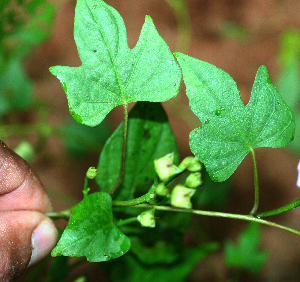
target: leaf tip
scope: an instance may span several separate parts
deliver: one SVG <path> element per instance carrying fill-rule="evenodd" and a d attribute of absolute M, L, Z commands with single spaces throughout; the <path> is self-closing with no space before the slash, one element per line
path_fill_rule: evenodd
<path fill-rule="evenodd" d="M 153 21 L 151 17 L 152 16 L 146 15 L 145 18 L 146 23 L 147 21 L 153 23 Z"/>
<path fill-rule="evenodd" d="M 173 54 L 176 59 L 178 59 L 181 54 L 180 52 L 176 52 L 174 53 Z"/>
<path fill-rule="evenodd" d="M 60 66 L 53 66 L 49 68 L 50 73 L 55 76 L 57 76 L 57 68 Z"/>
<path fill-rule="evenodd" d="M 55 66 L 53 66 L 49 68 L 50 73 L 53 74 L 53 69 L 54 71 Z"/>
<path fill-rule="evenodd" d="M 59 251 L 57 251 L 57 245 L 51 252 L 51 256 L 54 257 L 60 256 L 61 255 Z"/>

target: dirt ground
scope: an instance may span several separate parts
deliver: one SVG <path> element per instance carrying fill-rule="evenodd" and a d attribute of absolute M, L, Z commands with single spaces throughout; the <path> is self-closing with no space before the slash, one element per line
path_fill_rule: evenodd
<path fill-rule="evenodd" d="M 255 75 L 260 65 L 266 65 L 273 82 L 280 71 L 278 63 L 279 40 L 282 32 L 290 28 L 300 28 L 300 0 L 254 0 L 250 1 L 236 0 L 187 0 L 192 26 L 192 40 L 188 54 L 194 57 L 211 63 L 228 72 L 236 80 L 244 102 L 248 101 Z M 50 123 L 57 124 L 69 117 L 66 97 L 58 80 L 49 73 L 48 68 L 54 65 L 80 66 L 80 62 L 73 37 L 73 26 L 75 1 L 70 1 L 59 8 L 54 33 L 50 40 L 36 50 L 27 65 L 28 72 L 35 84 L 36 94 L 50 105 Z M 288 203 L 300 197 L 300 190 L 296 186 L 298 156 L 281 149 L 259 149 L 257 153 L 259 176 L 261 191 L 260 210 L 269 210 Z M 105 1 L 118 10 L 124 19 L 127 28 L 130 48 L 134 46 L 137 41 L 146 14 L 151 16 L 161 36 L 166 40 L 172 51 L 183 51 L 185 44 L 177 45 L 177 25 L 173 12 L 164 0 L 125 0 L 121 1 L 109 0 Z M 97 165 L 98 156 L 91 156 L 83 163 L 75 163 L 65 157 L 60 142 L 54 138 L 48 141 L 45 149 L 53 154 L 50 159 L 44 153 L 32 166 L 46 187 L 51 187 L 58 191 L 63 191 L 69 195 L 81 198 L 82 180 L 86 167 Z M 260 277 L 250 281 L 300 281 L 300 241 L 297 236 L 275 228 L 263 227 L 262 247 L 269 249 L 270 257 Z M 251 159 L 248 155 L 234 175 L 234 187 L 231 193 L 230 203 L 225 210 L 234 213 L 247 213 L 251 210 L 253 199 L 253 180 Z M 184 91 L 175 101 L 164 103 L 174 131 L 178 139 L 182 157 L 191 154 L 188 145 L 188 133 L 200 123 L 188 108 L 183 114 L 181 109 L 188 104 Z M 227 274 L 219 252 L 205 261 L 200 262 L 190 279 L 194 281 L 223 281 Z M 238 221 L 210 218 L 213 239 L 223 240 L 228 237 L 234 239 L 245 224 Z M 300 230 L 300 210 L 296 209 L 274 219 L 278 222 Z M 227 23 L 235 23 L 247 31 L 244 39 L 225 36 L 223 30 Z M 116 127 L 122 118 L 121 108 L 116 108 L 110 115 L 111 127 Z M 96 267 L 89 266 L 81 271 L 91 277 L 99 271 Z M 64 208 L 62 204 L 53 200 L 54 208 L 58 210 Z M 242 281 L 249 281 L 245 277 Z"/>

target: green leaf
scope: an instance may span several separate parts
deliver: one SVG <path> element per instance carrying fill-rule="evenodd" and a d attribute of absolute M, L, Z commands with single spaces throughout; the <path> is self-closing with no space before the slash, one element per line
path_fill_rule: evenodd
<path fill-rule="evenodd" d="M 52 258 L 50 266 L 48 270 L 48 274 L 47 277 L 44 282 L 49 282 L 60 281 L 68 278 L 70 271 L 69 261 L 69 257 L 55 257 L 53 258 Z M 59 229 L 58 228 L 59 238 L 60 238 L 63 232 L 63 230 Z"/>
<path fill-rule="evenodd" d="M 51 35 L 51 28 L 55 18 L 55 14 L 56 10 L 55 5 L 44 0 L 34 0 L 30 1 L 19 1 L 18 5 L 13 1 L 9 1 L 9 3 L 5 4 L 4 11 L 1 11 L 2 5 L 0 5 L 0 53 L 3 52 L 7 57 L 18 59 L 22 58 L 30 52 L 34 46 L 43 42 Z"/>
<path fill-rule="evenodd" d="M 201 171 L 203 183 L 201 186 L 201 193 L 195 193 L 192 199 L 195 207 L 202 209 L 210 210 L 214 210 L 218 211 L 222 209 L 228 202 L 232 186 L 232 179 L 228 179 L 227 181 L 219 182 L 214 182 L 210 179 L 209 175 L 204 167 Z"/>
<path fill-rule="evenodd" d="M 43 280 L 45 282 L 64 281 L 63 280 L 68 278 L 69 274 L 69 258 L 67 257 L 57 257 L 53 258 L 51 266 L 48 272 L 48 276 L 47 279 Z"/>
<path fill-rule="evenodd" d="M 261 66 L 258 71 L 255 79 L 249 103 L 245 107 L 242 101 L 236 84 L 232 78 L 224 71 L 208 63 L 196 59 L 180 53 L 176 53 L 177 59 L 182 69 L 184 81 L 186 85 L 186 90 L 192 110 L 198 118 L 202 121 L 203 125 L 190 133 L 190 146 L 193 153 L 204 163 L 209 174 L 212 180 L 217 181 L 223 181 L 230 177 L 246 155 L 248 153 L 255 148 L 262 147 L 281 147 L 286 145 L 293 140 L 295 128 L 295 122 L 293 113 L 278 93 L 276 89 L 270 81 L 267 70 L 265 66 Z"/>
<path fill-rule="evenodd" d="M 161 239 L 154 242 L 153 241 L 153 245 L 147 246 L 144 241 L 144 245 L 138 238 L 134 238 L 130 240 L 132 243 L 131 248 L 131 252 L 137 256 L 141 262 L 141 263 L 149 265 L 154 264 L 170 264 L 180 259 L 180 251 L 183 246 L 177 247 L 173 239 L 170 244 L 166 239 L 165 241 Z"/>
<path fill-rule="evenodd" d="M 111 259 L 119 257 L 125 254 L 130 249 L 130 240 L 113 224 L 112 209 L 112 201 L 110 196 L 106 193 L 98 192 L 86 196 L 82 202 L 80 202 L 73 212 L 66 228 L 59 242 L 52 252 L 52 256 L 58 256 L 60 255 L 76 257 L 82 256 L 86 256 L 87 260 L 93 262 L 107 261 Z"/>
<path fill-rule="evenodd" d="M 77 122 L 73 119 L 71 117 L 69 122 L 63 124 L 59 127 L 59 131 L 62 139 L 66 147 L 71 154 L 76 157 L 82 157 L 89 152 L 100 152 L 103 147 L 105 142 L 108 138 L 111 131 L 107 122 L 103 121 L 102 123 L 97 126 L 93 127 L 88 127 Z"/>
<path fill-rule="evenodd" d="M 122 185 L 118 199 L 127 200 L 133 198 L 135 192 L 137 188 L 142 187 L 141 193 L 147 192 L 149 188 L 146 184 L 150 184 L 153 180 L 155 176 L 154 166 L 153 162 L 155 158 L 161 157 L 171 152 L 175 152 L 175 162 L 178 161 L 178 151 L 176 141 L 166 115 L 160 103 L 138 102 L 130 112 L 129 115 L 128 126 L 127 147 L 124 177 Z M 123 127 L 123 122 L 119 126 L 107 141 L 101 154 L 98 166 L 99 173 L 95 180 L 103 192 L 109 192 L 117 180 L 120 170 L 122 149 Z"/>
<path fill-rule="evenodd" d="M 155 260 L 155 256 L 162 258 L 166 250 L 162 248 L 155 247 L 155 251 L 148 253 L 150 255 L 150 259 L 148 263 L 135 254 L 129 253 L 120 259 L 120 263 L 110 262 L 105 270 L 108 268 L 111 273 L 112 278 L 114 282 L 141 282 L 139 281 L 148 282 L 180 282 L 184 281 L 199 261 L 218 248 L 217 243 L 209 243 L 196 248 L 181 248 L 180 257 L 175 261 L 172 260 L 172 263 L 168 263 L 169 259 L 170 259 L 168 255 L 166 260 L 153 263 L 150 261 Z"/>
<path fill-rule="evenodd" d="M 50 68 L 51 73 L 59 78 L 67 95 L 70 112 L 77 121 L 92 126 L 99 124 L 110 111 L 116 106 L 138 101 L 147 101 L 160 102 L 168 100 L 176 96 L 178 92 L 181 76 L 181 72 L 164 40 L 160 37 L 150 17 L 146 17 L 138 42 L 132 50 L 128 47 L 126 30 L 123 20 L 118 12 L 101 0 L 78 0 L 75 12 L 75 18 L 74 35 L 82 65 L 78 67 L 68 67 L 58 66 Z"/>
<path fill-rule="evenodd" d="M 251 222 L 247 227 L 240 235 L 236 244 L 229 241 L 225 245 L 224 251 L 225 261 L 226 265 L 229 267 L 246 270 L 252 273 L 259 273 L 264 265 L 268 256 L 268 252 L 259 250 L 260 240 L 260 227 L 258 223 Z"/>
<path fill-rule="evenodd" d="M 7 64 L 5 71 L 1 73 L 0 80 L 0 116 L 6 113 L 11 110 L 26 110 L 30 105 L 32 101 L 32 84 L 31 82 L 25 73 L 19 61 L 15 60 L 10 60 Z"/>

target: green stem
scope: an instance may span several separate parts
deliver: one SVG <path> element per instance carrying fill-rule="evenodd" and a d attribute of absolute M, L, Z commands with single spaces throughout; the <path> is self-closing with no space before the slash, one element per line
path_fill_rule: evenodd
<path fill-rule="evenodd" d="M 55 220 L 62 219 L 69 220 L 74 209 L 75 209 L 76 205 L 72 207 L 63 211 L 57 212 L 48 212 L 44 214 L 53 220 Z"/>
<path fill-rule="evenodd" d="M 156 180 L 151 187 L 148 192 L 140 197 L 131 200 L 125 201 L 113 201 L 113 205 L 118 206 L 128 206 L 126 207 L 134 206 L 147 202 L 151 202 L 152 198 L 153 200 L 155 196 L 155 190 L 158 184 L 158 181 Z"/>
<path fill-rule="evenodd" d="M 254 184 L 255 194 L 254 205 L 250 213 L 252 215 L 254 215 L 256 212 L 258 208 L 259 202 L 259 188 L 258 177 L 258 173 L 256 159 L 254 150 L 251 147 L 251 152 L 253 161 L 254 177 Z"/>
<path fill-rule="evenodd" d="M 89 180 L 86 175 L 84 181 L 84 185 L 83 194 L 84 198 L 87 196 L 90 190 L 90 188 L 88 186 L 88 180 Z"/>
<path fill-rule="evenodd" d="M 120 227 L 121 226 L 135 222 L 139 222 L 138 221 L 137 217 L 131 217 L 133 218 L 128 218 L 123 220 L 119 220 L 116 224 L 116 226 Z"/>
<path fill-rule="evenodd" d="M 147 193 L 148 194 L 142 195 L 143 196 L 131 200 L 125 201 L 113 201 L 113 205 L 118 206 L 127 206 L 129 207 L 138 205 L 149 201 L 151 196 Z M 151 197 L 154 197 L 154 193 L 153 196 Z"/>
<path fill-rule="evenodd" d="M 156 177 L 154 182 L 153 184 L 147 193 L 137 198 L 131 200 L 123 201 L 113 201 L 113 205 L 118 206 L 134 206 L 148 202 L 148 203 L 153 204 L 154 202 L 153 203 L 155 196 L 155 190 L 158 184 L 159 184 L 158 177 Z M 172 176 L 169 180 L 165 182 L 165 185 L 167 185 L 173 181 L 173 180 L 187 170 L 183 170 Z"/>
<path fill-rule="evenodd" d="M 259 218 L 264 217 L 266 217 L 280 214 L 287 211 L 291 210 L 299 206 L 300 206 L 300 198 L 296 200 L 295 201 L 284 206 L 273 210 L 261 213 L 254 215 Z"/>
<path fill-rule="evenodd" d="M 125 169 L 126 152 L 127 144 L 128 123 L 128 105 L 126 102 L 124 105 L 124 116 L 123 133 L 122 152 L 121 161 L 120 172 L 117 180 L 115 184 L 111 190 L 110 190 L 109 194 L 112 195 L 114 194 L 121 184 L 123 180 Z"/>
<path fill-rule="evenodd" d="M 206 211 L 189 209 L 185 209 L 175 208 L 167 206 L 158 206 L 146 204 L 141 204 L 133 207 L 138 208 L 146 208 L 158 210 L 174 212 L 180 212 L 193 214 L 200 215 L 215 217 L 219 217 L 236 219 L 255 222 L 266 225 L 284 230 L 300 236 L 300 231 L 291 228 L 272 222 L 255 217 L 251 215 L 232 214 L 228 213 L 210 211 Z"/>

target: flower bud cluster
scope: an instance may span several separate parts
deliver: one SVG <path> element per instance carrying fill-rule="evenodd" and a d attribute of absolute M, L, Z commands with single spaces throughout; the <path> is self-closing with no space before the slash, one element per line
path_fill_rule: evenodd
<path fill-rule="evenodd" d="M 188 156 L 179 165 L 179 169 L 187 170 L 191 172 L 186 179 L 185 185 L 176 185 L 171 194 L 171 205 L 175 207 L 190 209 L 192 208 L 191 198 L 195 194 L 196 190 L 202 183 L 201 172 L 201 165 L 200 160 L 196 157 L 192 157 Z"/>
<path fill-rule="evenodd" d="M 187 157 L 177 166 L 173 163 L 174 157 L 174 153 L 171 153 L 161 158 L 155 159 L 154 164 L 155 170 L 157 174 L 162 182 L 158 184 L 156 188 L 155 193 L 160 196 L 166 196 L 169 194 L 169 190 L 166 186 L 165 182 L 169 181 L 174 176 L 179 174 L 186 170 L 191 172 L 186 179 L 185 184 L 176 185 L 170 195 L 171 205 L 175 207 L 190 209 L 192 208 L 191 197 L 195 194 L 196 190 L 202 183 L 201 172 L 201 165 L 200 160 L 196 157 Z"/>

